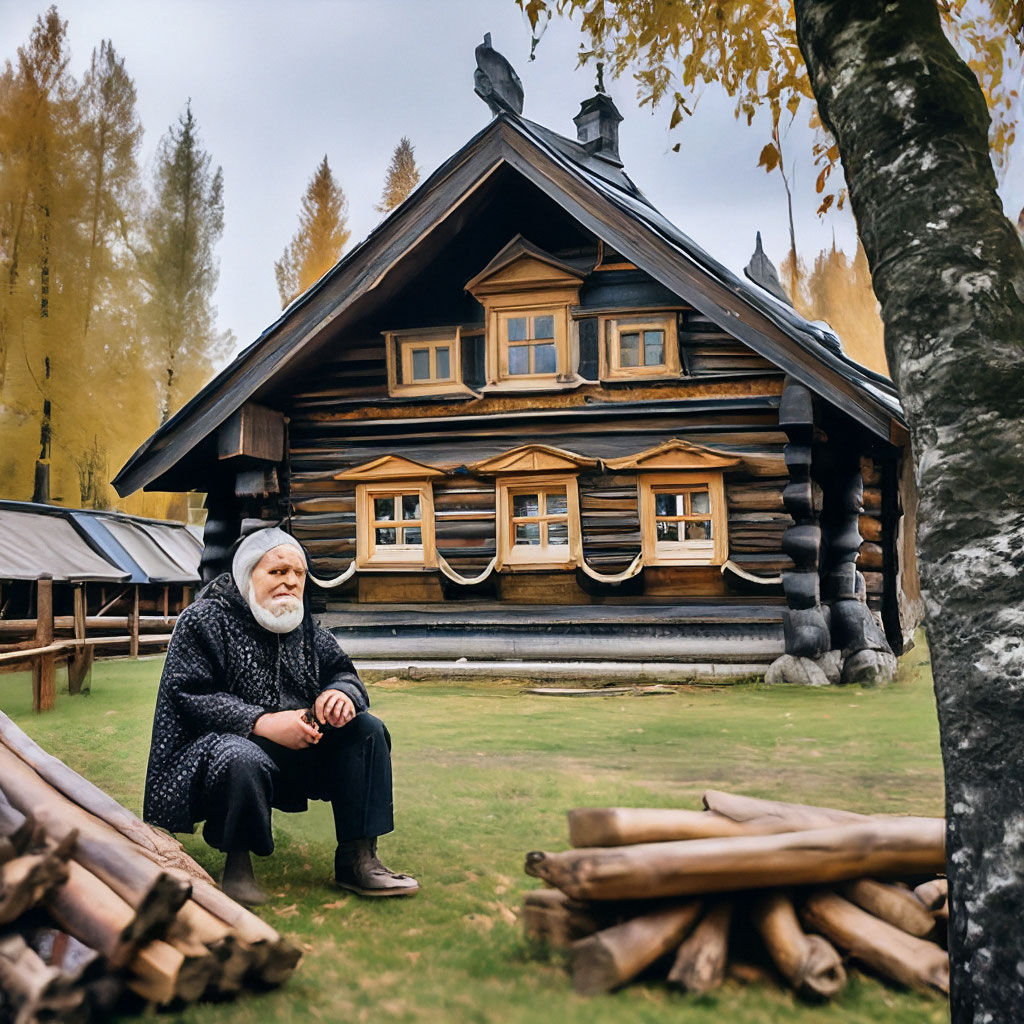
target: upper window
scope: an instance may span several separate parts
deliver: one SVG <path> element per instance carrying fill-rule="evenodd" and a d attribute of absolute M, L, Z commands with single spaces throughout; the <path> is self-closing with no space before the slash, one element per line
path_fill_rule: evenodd
<path fill-rule="evenodd" d="M 501 377 L 551 377 L 560 372 L 559 353 L 565 335 L 566 309 L 556 310 L 503 312 L 498 314 L 501 372 Z"/>
<path fill-rule="evenodd" d="M 545 388 L 572 381 L 569 307 L 578 304 L 580 288 L 585 274 L 580 268 L 541 250 L 518 235 L 495 256 L 485 268 L 466 284 L 466 290 L 484 306 L 486 329 L 485 387 Z"/>
<path fill-rule="evenodd" d="M 392 395 L 406 395 L 467 390 L 461 382 L 461 341 L 458 327 L 415 331 L 386 333 L 386 338 L 389 379 L 389 390 Z"/>
<path fill-rule="evenodd" d="M 727 558 L 727 522 L 722 474 L 645 474 L 639 477 L 643 550 L 647 564 L 722 564 Z"/>
<path fill-rule="evenodd" d="M 676 318 L 674 313 L 604 318 L 604 336 L 602 376 L 606 378 L 621 378 L 663 376 L 676 376 L 680 371 L 676 329 Z"/>

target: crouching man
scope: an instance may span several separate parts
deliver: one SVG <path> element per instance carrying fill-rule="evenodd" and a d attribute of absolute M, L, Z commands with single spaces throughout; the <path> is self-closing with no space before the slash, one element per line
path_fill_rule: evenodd
<path fill-rule="evenodd" d="M 315 624 L 302 602 L 307 568 L 304 550 L 290 535 L 275 527 L 250 534 L 239 544 L 230 571 L 212 581 L 178 619 L 169 647 L 158 693 L 145 792 L 144 819 L 172 832 L 193 831 L 196 822 L 205 821 L 203 836 L 210 845 L 227 854 L 222 889 L 234 898 L 249 905 L 266 900 L 253 874 L 251 852 L 264 857 L 274 851 L 270 810 L 305 811 L 308 798 L 331 801 L 336 831 L 335 879 L 339 886 L 365 896 L 399 896 L 418 891 L 416 879 L 389 871 L 376 856 L 377 837 L 393 830 L 390 735 L 381 721 L 368 713 L 368 694 L 349 660 L 330 633 Z"/>

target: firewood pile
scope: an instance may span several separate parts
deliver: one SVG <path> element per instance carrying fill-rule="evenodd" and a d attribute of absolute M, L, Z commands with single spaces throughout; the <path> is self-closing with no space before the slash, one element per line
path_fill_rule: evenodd
<path fill-rule="evenodd" d="M 285 982 L 302 954 L 265 922 L 223 894 L 174 838 L 149 826 L 39 746 L 0 711 L 0 1021 L 21 1024 L 50 1021 L 78 1023 L 107 1019 L 114 1007 L 120 1011 L 232 997 L 249 988 L 261 989 Z"/>
<path fill-rule="evenodd" d="M 776 802 L 710 791 L 704 794 L 704 810 L 585 808 L 569 811 L 570 851 L 528 853 L 525 870 L 551 887 L 526 893 L 521 913 L 526 936 L 569 951 L 574 989 L 589 996 L 619 988 L 640 975 L 667 977 L 668 985 L 697 994 L 713 991 L 731 973 L 742 981 L 770 976 L 761 965 L 768 959 L 785 982 L 803 997 L 820 1000 L 835 997 L 846 983 L 846 961 L 852 960 L 891 981 L 918 991 L 949 994 L 949 962 L 945 947 L 948 920 L 943 819 L 862 815 L 840 810 Z"/>

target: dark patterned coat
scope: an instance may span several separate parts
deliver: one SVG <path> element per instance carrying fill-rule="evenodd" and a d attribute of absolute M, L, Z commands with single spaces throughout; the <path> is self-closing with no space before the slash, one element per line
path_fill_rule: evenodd
<path fill-rule="evenodd" d="M 204 796 L 212 751 L 222 733 L 249 736 L 259 715 L 289 707 L 309 707 L 323 689 L 340 689 L 352 699 L 357 712 L 368 709 L 368 695 L 351 662 L 330 633 L 315 623 L 307 610 L 301 626 L 286 634 L 274 634 L 259 625 L 227 572 L 211 582 L 178 618 L 168 649 L 157 698 L 145 793 L 144 820 L 174 832 L 193 831 L 196 822 L 205 819 Z"/>

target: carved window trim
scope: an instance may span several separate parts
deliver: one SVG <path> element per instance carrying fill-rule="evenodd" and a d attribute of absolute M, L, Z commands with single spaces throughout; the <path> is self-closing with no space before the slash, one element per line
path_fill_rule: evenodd
<path fill-rule="evenodd" d="M 394 397 L 460 393 L 471 394 L 471 390 L 462 382 L 461 331 L 460 327 L 445 327 L 414 330 L 384 332 L 386 350 L 389 394 Z M 431 377 L 419 380 L 412 380 L 413 350 L 428 350 Z M 445 347 L 449 348 L 449 375 L 443 378 L 436 375 L 437 350 Z"/>
<path fill-rule="evenodd" d="M 643 560 L 646 565 L 722 565 L 728 558 L 728 522 L 723 474 L 719 472 L 689 472 L 657 473 L 647 472 L 639 474 L 638 482 Z M 689 513 L 658 516 L 656 506 L 656 495 L 664 493 L 690 493 L 704 490 L 708 492 L 710 509 L 708 514 Z M 659 541 L 657 535 L 658 519 L 681 521 L 707 520 L 711 523 L 712 535 L 711 541 Z"/>
<path fill-rule="evenodd" d="M 582 549 L 578 488 L 576 476 L 547 474 L 517 475 L 496 479 L 496 518 L 497 568 L 512 570 L 570 570 L 582 563 Z M 541 503 L 545 501 L 544 495 L 564 490 L 566 498 L 566 513 L 547 515 L 546 506 L 539 507 L 540 516 L 535 517 L 539 522 L 566 522 L 569 542 L 565 545 L 532 545 L 516 544 L 514 536 L 516 521 L 514 514 L 514 497 L 521 494 L 539 494 Z M 546 531 L 546 527 L 541 528 L 542 536 Z"/>
<path fill-rule="evenodd" d="M 382 480 L 356 484 L 357 568 L 369 570 L 408 570 L 437 568 L 437 558 L 432 487 L 429 480 Z M 402 496 L 414 496 L 419 499 L 420 515 L 418 520 L 393 519 L 396 531 L 419 528 L 421 536 L 421 544 L 377 544 L 376 537 L 375 499 L 393 498 L 400 508 Z"/>
<path fill-rule="evenodd" d="M 656 379 L 678 377 L 681 373 L 677 327 L 677 313 L 665 311 L 654 312 L 639 311 L 600 317 L 600 377 L 607 380 Z M 663 333 L 663 361 L 656 364 L 622 365 L 622 335 L 639 334 L 639 353 L 642 359 L 645 348 L 643 341 L 643 331 L 659 331 Z"/>

